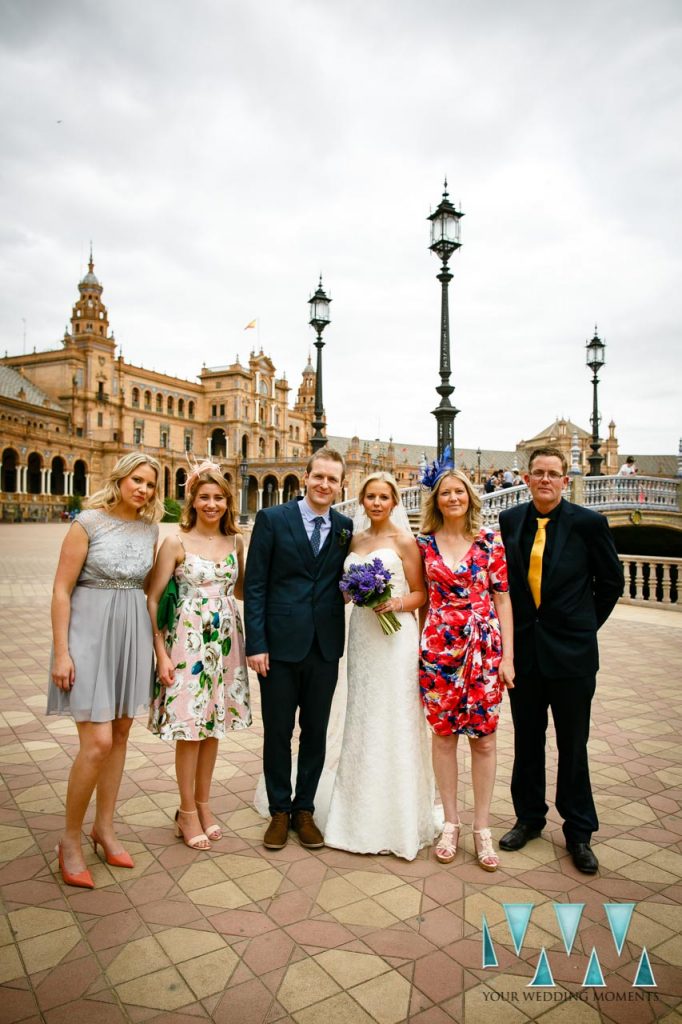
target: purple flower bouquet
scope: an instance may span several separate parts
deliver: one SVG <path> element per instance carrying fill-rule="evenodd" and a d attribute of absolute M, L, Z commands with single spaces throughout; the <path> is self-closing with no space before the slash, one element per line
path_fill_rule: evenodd
<path fill-rule="evenodd" d="M 339 584 L 341 591 L 349 596 L 352 602 L 358 606 L 372 608 L 392 598 L 390 583 L 393 574 L 385 568 L 380 558 L 375 558 L 370 562 L 350 565 L 343 575 Z M 391 635 L 401 629 L 401 624 L 393 612 L 382 612 L 377 615 L 384 634 Z"/>

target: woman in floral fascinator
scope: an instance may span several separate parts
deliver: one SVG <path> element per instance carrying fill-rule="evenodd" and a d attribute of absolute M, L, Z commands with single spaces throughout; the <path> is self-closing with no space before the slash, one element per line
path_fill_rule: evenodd
<path fill-rule="evenodd" d="M 216 464 L 206 461 L 194 466 L 188 476 L 179 532 L 163 541 L 153 572 L 147 603 L 153 626 L 157 666 L 154 696 L 148 728 L 167 742 L 175 742 L 175 765 L 181 805 L 175 815 L 176 835 L 193 849 L 205 850 L 222 837 L 222 830 L 210 808 L 210 789 L 220 740 L 230 731 L 252 725 L 242 624 L 235 598 L 242 599 L 244 543 L 236 525 L 234 503 L 230 487 Z M 176 605 L 168 601 L 168 585 L 173 579 L 177 587 Z"/>

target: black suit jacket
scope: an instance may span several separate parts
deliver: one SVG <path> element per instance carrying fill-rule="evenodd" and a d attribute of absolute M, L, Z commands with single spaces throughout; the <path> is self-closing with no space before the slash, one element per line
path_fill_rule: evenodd
<path fill-rule="evenodd" d="M 314 556 L 303 522 L 298 499 L 260 511 L 257 515 L 249 547 L 245 574 L 244 599 L 246 646 L 247 656 L 267 652 L 274 659 L 290 662 L 300 662 L 308 653 L 316 636 L 325 662 L 338 660 L 343 652 L 345 627 L 344 602 L 338 586 L 352 533 L 352 520 L 331 508 L 331 529 L 318 556 Z"/>
<path fill-rule="evenodd" d="M 500 516 L 500 529 L 506 552 L 514 623 L 514 662 L 518 673 L 530 672 L 535 664 L 542 674 L 550 678 L 593 675 L 599 667 L 596 632 L 608 617 L 623 591 L 624 583 L 623 571 L 606 518 L 590 509 L 562 500 L 550 562 L 543 572 L 541 606 L 536 609 L 527 579 L 528 565 L 523 563 L 522 534 L 528 507 L 526 503 L 503 511 Z"/>

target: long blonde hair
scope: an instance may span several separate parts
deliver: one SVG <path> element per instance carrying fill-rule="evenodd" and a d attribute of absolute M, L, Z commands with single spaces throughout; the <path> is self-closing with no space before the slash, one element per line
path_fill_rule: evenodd
<path fill-rule="evenodd" d="M 115 464 L 101 489 L 96 492 L 83 503 L 83 507 L 89 509 L 103 509 L 110 511 L 122 500 L 120 491 L 119 482 L 130 475 L 139 467 L 143 465 L 149 465 L 156 475 L 156 486 L 153 495 L 137 513 L 138 518 L 149 523 L 159 522 L 162 518 L 164 513 L 164 507 L 159 495 L 159 484 L 161 476 L 161 466 L 156 458 L 141 452 L 133 452 L 121 457 Z"/>
<path fill-rule="evenodd" d="M 469 499 L 469 504 L 465 516 L 465 530 L 468 536 L 476 536 L 481 526 L 481 502 L 468 477 L 457 469 L 451 469 L 444 472 L 430 491 L 423 502 L 420 530 L 421 534 L 432 534 L 438 532 L 443 526 L 444 521 L 442 513 L 438 507 L 437 499 L 443 481 L 449 478 L 457 479 L 465 486 Z"/>
<path fill-rule="evenodd" d="M 197 513 L 193 506 L 198 490 L 202 484 L 214 484 L 219 487 L 226 498 L 226 510 L 220 520 L 219 527 L 221 533 L 228 536 L 241 533 L 236 524 L 234 500 L 230 486 L 218 469 L 207 468 L 199 473 L 192 475 L 186 489 L 185 499 L 180 518 L 180 528 L 185 532 L 189 531 L 196 525 Z"/>

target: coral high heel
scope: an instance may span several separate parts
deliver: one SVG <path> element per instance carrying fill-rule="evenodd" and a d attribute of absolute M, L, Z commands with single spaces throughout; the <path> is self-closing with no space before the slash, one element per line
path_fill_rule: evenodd
<path fill-rule="evenodd" d="M 55 849 L 58 859 L 60 870 L 64 884 L 71 886 L 89 889 L 94 889 L 95 885 L 89 870 L 86 869 L 80 872 L 70 872 L 66 867 L 64 861 L 61 840 Z"/>
<path fill-rule="evenodd" d="M 124 868 L 134 868 L 134 863 L 132 858 L 125 850 L 115 854 L 108 851 L 105 844 L 93 829 L 90 835 L 95 854 L 97 854 L 97 848 L 99 844 L 102 848 L 104 853 L 105 860 L 108 865 Z"/>

